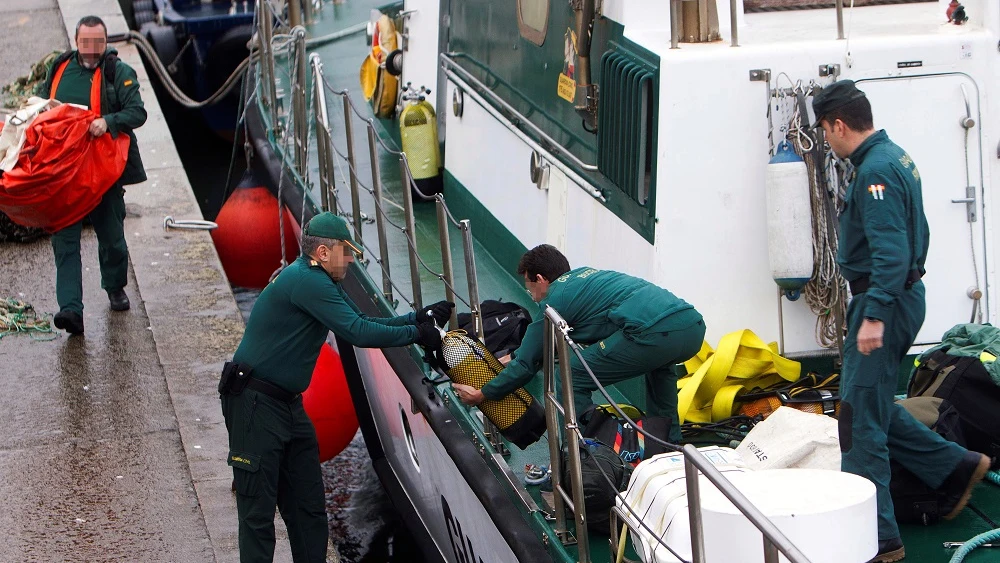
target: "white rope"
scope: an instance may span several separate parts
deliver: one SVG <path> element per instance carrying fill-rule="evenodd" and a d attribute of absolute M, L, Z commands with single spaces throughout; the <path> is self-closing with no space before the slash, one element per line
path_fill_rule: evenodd
<path fill-rule="evenodd" d="M 790 96 L 794 108 L 787 126 L 786 139 L 793 144 L 795 151 L 806 163 L 809 178 L 810 202 L 812 213 L 812 242 L 814 269 L 811 278 L 803 290 L 806 301 L 817 318 L 815 336 L 817 343 L 826 348 L 832 348 L 838 345 L 837 331 L 838 307 L 841 319 L 846 318 L 847 289 L 836 262 L 838 243 L 836 230 L 829 223 L 827 194 L 820 175 L 828 173 L 826 163 L 816 163 L 815 141 L 805 128 L 798 101 L 795 96 Z M 838 185 L 838 198 L 842 198 L 839 178 L 829 185 Z M 794 88 L 800 89 L 801 83 Z"/>

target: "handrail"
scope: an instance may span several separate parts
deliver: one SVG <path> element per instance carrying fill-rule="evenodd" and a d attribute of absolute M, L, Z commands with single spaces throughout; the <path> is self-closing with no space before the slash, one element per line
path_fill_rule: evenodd
<path fill-rule="evenodd" d="M 556 524 L 555 531 L 559 539 L 565 545 L 573 542 L 567 528 L 565 510 L 567 505 L 574 515 L 578 556 L 578 563 L 590 563 L 589 536 L 588 536 L 579 444 L 580 434 L 578 428 L 573 395 L 572 375 L 569 358 L 568 334 L 570 327 L 554 308 L 546 305 L 543 350 L 543 390 L 545 401 L 546 422 L 550 456 L 550 467 L 553 495 L 553 507 Z M 564 438 L 573 498 L 564 488 L 560 445 L 560 436 Z M 562 402 L 556 397 L 554 352 L 558 355 Z M 559 414 L 563 417 L 563 434 L 559 430 Z"/>
<path fill-rule="evenodd" d="M 452 52 L 448 53 L 454 62 L 460 59 L 474 66 L 487 75 L 495 83 L 492 87 L 484 81 L 480 81 L 483 87 L 492 91 L 496 87 L 501 86 L 515 95 L 530 106 L 525 118 L 531 117 L 536 112 L 544 114 L 544 110 L 528 96 L 495 72 L 488 66 L 467 53 L 461 52 Z M 578 144 L 586 147 L 586 142 L 562 123 L 549 117 L 549 121 L 571 138 L 566 146 L 567 150 L 571 145 Z"/>
<path fill-rule="evenodd" d="M 332 143 L 331 133 L 325 88 L 323 88 L 321 79 L 323 72 L 321 57 L 316 53 L 312 53 L 309 59 L 313 74 L 314 110 L 317 154 L 321 203 L 321 208 L 325 211 L 338 212 L 336 199 L 334 195 L 331 208 L 331 197 L 335 189 L 335 182 L 333 172 L 333 163 L 330 147 Z"/>
<path fill-rule="evenodd" d="M 569 335 L 571 328 L 556 310 L 548 305 L 544 312 L 546 320 L 543 348 L 543 364 L 546 417 L 550 449 L 556 530 L 562 540 L 566 541 L 565 519 L 562 495 L 560 491 L 562 477 L 559 457 L 557 456 L 559 435 L 557 421 L 562 406 L 557 401 L 552 387 L 555 362 L 554 352 L 558 352 L 565 409 L 562 413 L 565 421 L 565 437 L 569 451 L 569 469 L 575 495 L 582 483 L 579 464 L 578 440 L 580 436 L 573 400 L 573 388 L 568 358 L 571 345 L 578 352 L 578 347 Z M 684 457 L 689 516 L 691 531 L 692 563 L 705 563 L 705 555 L 700 492 L 698 475 L 699 471 L 763 534 L 764 563 L 778 563 L 778 553 L 785 555 L 791 563 L 809 563 L 809 559 L 754 505 L 693 445 L 687 444 L 680 449 Z M 672 552 L 663 539 L 653 534 L 656 541 Z M 590 371 L 583 356 L 576 354 L 586 369 Z M 578 516 L 577 521 L 579 542 L 581 520 Z M 634 529 L 627 518 L 623 518 L 630 529 Z M 578 453 L 575 463 L 572 454 L 574 450 Z M 582 507 L 574 497 L 574 505 Z M 619 500 L 625 499 L 618 493 Z M 574 513 L 585 514 L 583 510 Z M 619 508 L 617 512 L 623 516 Z"/>
<path fill-rule="evenodd" d="M 442 68 L 448 73 L 449 71 L 460 74 L 463 82 L 476 88 L 477 93 L 490 97 L 492 102 L 501 107 L 515 117 L 541 139 L 550 146 L 547 150 L 556 156 L 563 155 L 579 168 L 592 172 L 598 171 L 598 166 L 585 163 L 565 148 L 534 124 L 510 104 L 497 95 L 481 81 L 471 74 L 454 60 L 458 53 L 441 53 Z"/>
<path fill-rule="evenodd" d="M 477 92 L 490 98 L 492 102 L 517 118 L 537 136 L 551 146 L 548 150 L 557 156 L 562 154 L 575 165 L 583 170 L 595 172 L 599 169 L 596 165 L 585 163 L 556 141 L 534 124 L 509 103 L 495 93 L 484 83 L 458 64 L 455 58 L 463 55 L 459 53 L 440 53 L 440 59 L 445 70 L 455 72 L 461 75 L 462 81 L 475 87 Z"/>
<path fill-rule="evenodd" d="M 530 147 L 541 154 L 549 153 L 557 157 L 561 153 L 579 167 L 588 171 L 597 171 L 596 165 L 585 164 L 535 126 L 524 116 L 489 90 L 484 84 L 454 62 L 448 54 L 442 53 L 440 57 L 442 62 L 442 69 L 448 78 L 482 107 Z M 552 163 L 589 194 L 603 203 L 607 200 L 601 191 L 559 159 L 555 158 Z M 532 128 L 548 146 L 543 146 L 530 137 L 495 108 L 493 104 L 483 98 L 476 88 L 494 99 L 496 103 L 512 114 L 519 123 Z"/>
<path fill-rule="evenodd" d="M 294 38 L 294 51 L 293 62 L 294 66 L 291 85 L 292 89 L 292 111 L 291 120 L 293 125 L 295 168 L 301 177 L 308 183 L 308 134 L 309 136 L 307 101 L 307 67 L 305 39 L 306 31 L 303 27 L 297 26 L 290 32 Z"/>
<path fill-rule="evenodd" d="M 836 0 L 837 33 L 838 32 L 837 40 L 841 40 L 845 39 L 844 32 L 843 7 L 843 0 Z"/>

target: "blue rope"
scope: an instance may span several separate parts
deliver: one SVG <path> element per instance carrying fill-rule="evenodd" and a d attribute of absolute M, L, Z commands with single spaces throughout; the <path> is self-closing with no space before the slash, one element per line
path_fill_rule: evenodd
<path fill-rule="evenodd" d="M 965 543 L 957 550 L 948 563 L 961 563 L 968 554 L 976 548 L 991 541 L 1000 539 L 1000 529 L 995 529 L 978 535 Z"/>
<path fill-rule="evenodd" d="M 986 479 L 996 485 L 1000 486 L 1000 472 L 994 471 L 989 471 L 986 475 Z"/>
<path fill-rule="evenodd" d="M 948 563 L 961 563 L 968 554 L 978 547 L 994 540 L 1000 540 L 1000 529 L 995 529 L 978 535 L 963 544 L 955 553 Z M 989 471 L 986 475 L 987 480 L 996 485 L 1000 486 L 1000 473 L 993 471 Z"/>

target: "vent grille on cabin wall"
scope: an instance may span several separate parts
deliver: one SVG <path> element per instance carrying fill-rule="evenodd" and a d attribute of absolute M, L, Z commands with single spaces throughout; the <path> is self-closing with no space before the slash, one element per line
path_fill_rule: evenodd
<path fill-rule="evenodd" d="M 656 121 L 656 70 L 628 51 L 609 51 L 602 56 L 599 90 L 600 94 L 600 104 L 598 128 L 598 167 L 601 173 L 638 204 L 645 205 L 650 198 L 650 187 L 652 179 L 652 151 L 653 131 Z"/>

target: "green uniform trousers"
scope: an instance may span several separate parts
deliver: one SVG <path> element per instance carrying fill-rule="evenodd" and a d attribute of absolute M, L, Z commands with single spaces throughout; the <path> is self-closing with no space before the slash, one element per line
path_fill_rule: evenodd
<path fill-rule="evenodd" d="M 242 563 L 272 562 L 275 546 L 274 515 L 276 504 L 286 525 L 293 559 L 297 563 L 325 563 L 329 534 L 325 503 L 325 495 L 319 459 L 319 450 L 314 428 L 304 409 L 301 398 L 287 404 L 248 388 L 238 395 L 222 395 L 222 409 L 229 434 L 230 448 L 228 462 L 233 468 L 237 499 L 240 559 Z"/>
<path fill-rule="evenodd" d="M 646 393 L 646 413 L 651 416 L 670 416 L 672 420 L 669 441 L 679 443 L 682 439 L 678 413 L 677 380 L 676 365 L 689 359 L 697 354 L 702 344 L 706 329 L 703 321 L 699 320 L 690 325 L 667 332 L 657 332 L 655 326 L 639 335 L 629 335 L 620 330 L 583 350 L 582 355 L 600 383 L 605 386 L 645 375 Z M 574 388 L 574 400 L 577 417 L 593 404 L 592 395 L 598 388 L 575 354 L 571 354 L 572 379 Z M 677 315 L 689 314 L 685 311 Z"/>
<path fill-rule="evenodd" d="M 863 320 L 866 294 L 855 296 L 848 307 L 848 334 L 845 343 L 840 392 L 842 401 L 839 419 L 839 429 L 843 471 L 867 478 L 875 485 L 877 495 L 879 539 L 885 540 L 899 537 L 890 491 L 890 458 L 899 463 L 930 487 L 938 488 L 957 465 L 966 450 L 953 442 L 949 442 L 917 420 L 894 401 L 899 367 L 913 342 L 925 316 L 924 284 L 919 282 L 899 296 L 891 318 L 886 319 L 882 347 L 865 356 L 857 350 L 857 334 Z"/>
<path fill-rule="evenodd" d="M 117 183 L 107 191 L 97 206 L 89 215 L 98 240 L 98 254 L 102 280 L 102 288 L 109 292 L 123 288 L 127 285 L 128 262 L 128 251 L 124 234 L 125 205 L 123 188 Z M 51 239 L 56 267 L 56 294 L 60 310 L 70 310 L 82 315 L 83 304 L 81 245 L 82 221 L 54 233 Z"/>

